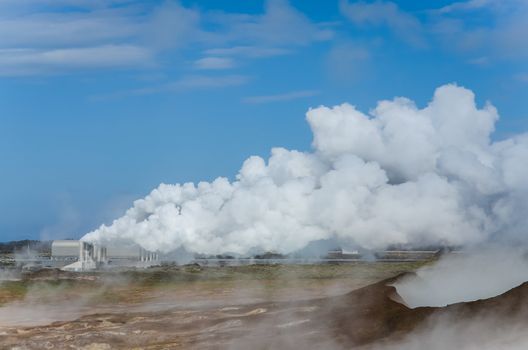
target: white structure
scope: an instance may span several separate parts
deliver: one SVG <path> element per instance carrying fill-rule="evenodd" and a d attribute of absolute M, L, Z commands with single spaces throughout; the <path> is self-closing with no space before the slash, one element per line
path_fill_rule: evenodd
<path fill-rule="evenodd" d="M 108 261 L 109 265 L 122 266 L 129 266 L 131 265 L 147 267 L 146 266 L 156 265 L 159 261 L 159 257 L 158 253 L 154 252 L 148 251 L 136 245 L 131 245 L 127 246 L 114 244 L 107 247 L 107 253 Z"/>
<path fill-rule="evenodd" d="M 136 245 L 122 245 L 116 244 L 105 247 L 99 245 L 77 240 L 54 240 L 51 246 L 51 261 L 56 265 L 62 266 L 61 269 L 71 271 L 85 271 L 99 268 L 106 265 L 114 266 L 133 267 L 146 267 L 159 264 L 159 255 L 155 252 L 148 251 Z"/>
<path fill-rule="evenodd" d="M 64 261 L 72 260 L 76 261 L 79 257 L 80 251 L 80 242 L 76 240 L 54 240 L 51 245 L 51 255 L 53 260 L 57 260 Z"/>
<path fill-rule="evenodd" d="M 51 249 L 51 257 L 52 261 L 57 262 L 72 263 L 64 265 L 61 269 L 69 271 L 82 271 L 95 269 L 106 263 L 106 248 L 86 242 L 75 240 L 56 240 L 52 242 Z"/>

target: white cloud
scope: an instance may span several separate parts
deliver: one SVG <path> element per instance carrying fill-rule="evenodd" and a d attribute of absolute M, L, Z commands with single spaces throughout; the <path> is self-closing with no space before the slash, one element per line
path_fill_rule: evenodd
<path fill-rule="evenodd" d="M 296 99 L 314 96 L 320 93 L 319 91 L 315 90 L 302 90 L 300 91 L 294 91 L 286 93 L 281 94 L 269 95 L 253 96 L 244 98 L 243 102 L 255 104 L 268 103 L 273 102 L 288 101 Z"/>
<path fill-rule="evenodd" d="M 425 46 L 425 40 L 423 37 L 423 29 L 419 20 L 407 12 L 400 10 L 395 3 L 387 1 L 378 1 L 371 3 L 367 3 L 362 1 L 351 3 L 347 0 L 340 0 L 340 10 L 343 15 L 355 24 L 359 26 L 377 26 L 384 25 L 388 27 L 399 37 L 403 40 L 412 45 L 420 47 Z"/>
<path fill-rule="evenodd" d="M 194 65 L 197 69 L 208 70 L 213 70 L 226 69 L 233 68 L 235 65 L 233 60 L 229 58 L 221 57 L 205 57 L 195 61 Z"/>

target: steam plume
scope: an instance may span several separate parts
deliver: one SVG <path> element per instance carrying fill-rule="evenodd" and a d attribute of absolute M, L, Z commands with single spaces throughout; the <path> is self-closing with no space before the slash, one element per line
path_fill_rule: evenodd
<path fill-rule="evenodd" d="M 477 249 L 468 251 L 464 254 L 445 255 L 433 265 L 423 267 L 416 272 L 416 276 L 398 280 L 395 284 L 398 293 L 409 307 L 431 306 L 440 307 L 452 304 L 490 298 L 501 294 L 528 281 L 528 258 L 525 248 L 488 245 Z"/>
<path fill-rule="evenodd" d="M 348 104 L 310 109 L 306 116 L 314 136 L 312 153 L 274 148 L 268 161 L 256 156 L 246 159 L 233 183 L 221 177 L 210 183 L 162 184 L 143 199 L 137 200 L 124 216 L 85 235 L 83 239 L 104 242 L 117 240 L 132 241 L 148 249 L 166 252 L 181 248 L 190 251 L 211 254 L 227 252 L 243 254 L 255 249 L 288 253 L 302 248 L 312 241 L 334 239 L 346 247 L 383 248 L 390 244 L 424 245 L 431 244 L 465 245 L 506 238 L 523 239 L 522 229 L 528 222 L 528 134 L 518 135 L 499 142 L 489 140 L 499 115 L 490 103 L 478 109 L 471 91 L 455 85 L 446 85 L 437 89 L 431 102 L 421 110 L 411 100 L 399 97 L 391 101 L 382 101 L 367 115 Z"/>

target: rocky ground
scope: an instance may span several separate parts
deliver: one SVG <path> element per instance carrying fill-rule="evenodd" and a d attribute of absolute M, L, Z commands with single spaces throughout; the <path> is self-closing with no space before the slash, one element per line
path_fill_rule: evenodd
<path fill-rule="evenodd" d="M 0 310 L 0 343 L 4 349 L 340 349 L 360 348 L 372 349 L 376 346 L 400 341 L 433 318 L 445 314 L 460 320 L 471 320 L 492 309 L 496 317 L 519 313 L 528 297 L 528 285 L 522 285 L 501 296 L 481 301 L 457 304 L 442 308 L 408 308 L 402 302 L 391 284 L 397 276 L 364 286 L 368 279 L 358 278 L 368 272 L 374 278 L 414 268 L 408 265 L 384 266 L 362 266 L 330 267 L 325 274 L 319 269 L 300 268 L 294 273 L 288 268 L 268 267 L 268 271 L 250 274 L 246 271 L 224 271 L 192 272 L 181 270 L 177 273 L 159 270 L 148 273 L 125 273 L 126 283 L 122 281 L 100 290 L 109 276 L 64 274 L 54 271 L 40 272 L 26 278 L 24 283 L 29 284 L 24 295 L 16 301 L 6 302 Z M 49 291 L 39 290 L 44 280 L 55 283 L 61 278 L 67 282 L 67 287 L 59 283 Z M 191 281 L 181 273 L 196 273 L 201 277 Z M 355 286 L 350 280 L 354 274 L 357 278 Z M 124 293 L 115 299 L 114 293 Z M 346 288 L 355 289 L 345 294 Z M 19 317 L 25 311 L 27 316 Z"/>

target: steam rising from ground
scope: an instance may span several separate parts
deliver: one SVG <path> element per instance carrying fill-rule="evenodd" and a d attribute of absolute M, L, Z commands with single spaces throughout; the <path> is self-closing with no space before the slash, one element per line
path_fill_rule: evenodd
<path fill-rule="evenodd" d="M 498 296 L 528 281 L 528 256 L 525 248 L 488 245 L 462 254 L 447 254 L 433 265 L 418 269 L 416 276 L 397 281 L 395 285 L 398 293 L 409 307 L 429 306 L 440 307 L 461 302 L 468 302 Z M 463 317 L 463 313 L 452 311 L 435 315 L 402 340 L 395 343 L 372 347 L 371 349 L 380 350 L 459 349 L 470 350 L 482 349 L 486 350 L 501 349 L 519 350 L 528 348 L 528 336 L 526 332 L 526 319 L 528 312 L 527 307 L 513 308 L 495 303 L 488 309 L 484 309 L 472 318 Z"/>
<path fill-rule="evenodd" d="M 124 216 L 85 235 L 83 239 L 94 241 L 132 241 L 147 249 L 167 252 L 182 248 L 188 251 L 210 254 L 229 253 L 245 254 L 253 250 L 275 251 L 287 253 L 301 249 L 311 242 L 328 239 L 336 240 L 344 247 L 383 248 L 390 244 L 436 244 L 459 245 L 479 243 L 497 237 L 521 239 L 521 228 L 528 223 L 528 179 L 528 134 L 523 134 L 498 142 L 489 141 L 499 114 L 490 103 L 478 109 L 472 91 L 453 85 L 446 85 L 437 89 L 431 102 L 422 110 L 406 97 L 382 102 L 366 116 L 348 103 L 331 108 L 321 107 L 309 110 L 306 117 L 314 135 L 313 153 L 274 148 L 268 161 L 256 156 L 247 158 L 233 183 L 222 177 L 210 183 L 162 184 L 143 199 L 137 200 Z"/>
<path fill-rule="evenodd" d="M 459 255 L 447 255 L 433 265 L 422 268 L 416 272 L 416 276 L 398 281 L 395 286 L 399 294 L 409 307 L 430 306 L 440 307 L 460 302 L 466 302 L 490 298 L 501 294 L 528 281 L 528 257 L 525 250 L 516 248 L 496 247 L 487 247 L 483 249 Z"/>
<path fill-rule="evenodd" d="M 526 324 L 527 310 L 516 311 L 510 318 L 498 317 L 491 312 L 485 312 L 470 320 L 459 320 L 453 315 L 445 315 L 431 319 L 425 326 L 414 332 L 401 341 L 394 344 L 388 344 L 381 346 L 373 346 L 368 350 L 420 350 L 424 349 L 437 350 L 453 349 L 468 350 L 495 350 L 499 349 L 510 350 L 525 350 L 528 346 L 528 335 L 526 331 Z"/>

